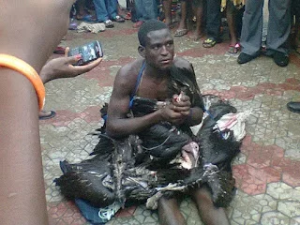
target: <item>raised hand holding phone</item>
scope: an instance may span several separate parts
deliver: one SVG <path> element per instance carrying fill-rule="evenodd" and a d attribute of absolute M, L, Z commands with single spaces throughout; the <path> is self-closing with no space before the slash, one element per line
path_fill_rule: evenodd
<path fill-rule="evenodd" d="M 99 58 L 102 58 L 103 56 L 103 52 L 101 44 L 99 41 L 93 41 L 78 47 L 71 48 L 68 53 L 68 56 L 74 56 L 81 57 L 76 63 L 76 65 L 85 65 Z"/>
<path fill-rule="evenodd" d="M 40 73 L 41 78 L 44 84 L 52 80 L 58 79 L 61 78 L 70 78 L 75 77 L 91 70 L 97 66 L 99 65 L 103 58 L 99 58 L 85 65 L 77 65 L 77 62 L 81 59 L 81 55 L 69 56 L 69 48 L 66 48 L 65 57 L 56 58 L 49 61 L 46 64 L 42 69 Z"/>

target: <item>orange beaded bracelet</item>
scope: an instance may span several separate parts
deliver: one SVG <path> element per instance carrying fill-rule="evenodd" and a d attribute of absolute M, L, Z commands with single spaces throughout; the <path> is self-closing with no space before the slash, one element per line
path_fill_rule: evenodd
<path fill-rule="evenodd" d="M 20 73 L 29 79 L 35 89 L 38 98 L 39 108 L 41 111 L 43 107 L 45 100 L 45 88 L 43 83 L 40 77 L 37 73 L 34 68 L 24 61 L 16 57 L 10 55 L 4 54 L 0 54 L 0 67 L 6 67 L 10 69 L 14 70 Z"/>

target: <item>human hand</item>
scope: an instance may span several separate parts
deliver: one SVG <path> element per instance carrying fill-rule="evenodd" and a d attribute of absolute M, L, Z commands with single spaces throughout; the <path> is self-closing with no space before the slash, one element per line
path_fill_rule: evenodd
<path fill-rule="evenodd" d="M 183 92 L 182 92 L 178 95 L 174 95 L 172 99 L 172 104 L 174 105 L 174 109 L 175 111 L 180 113 L 183 117 L 185 117 L 189 116 L 191 104 L 189 96 L 188 96 Z"/>
<path fill-rule="evenodd" d="M 53 59 L 46 63 L 46 64 L 42 69 L 40 75 L 43 81 L 43 83 L 46 83 L 52 80 L 62 78 L 70 78 L 75 77 L 91 70 L 97 66 L 99 65 L 102 60 L 102 58 L 100 58 L 86 65 L 79 66 L 75 66 L 73 65 L 81 59 L 81 58 L 77 56 L 72 56 L 68 57 L 69 48 L 66 48 L 66 50 L 65 57 L 62 57 Z"/>
<path fill-rule="evenodd" d="M 171 102 L 166 103 L 159 106 L 162 118 L 164 120 L 176 125 L 182 124 L 189 115 L 190 113 L 190 108 L 191 104 L 190 102 L 190 98 L 182 92 L 180 95 L 174 95 Z"/>

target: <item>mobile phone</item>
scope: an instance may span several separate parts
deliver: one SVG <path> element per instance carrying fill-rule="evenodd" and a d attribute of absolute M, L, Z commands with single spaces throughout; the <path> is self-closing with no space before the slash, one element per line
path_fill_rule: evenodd
<path fill-rule="evenodd" d="M 84 65 L 97 59 L 101 57 L 103 57 L 103 52 L 101 44 L 99 41 L 93 41 L 78 47 L 71 48 L 68 53 L 68 57 L 69 56 L 81 55 L 81 59 L 75 64 L 77 65 Z"/>

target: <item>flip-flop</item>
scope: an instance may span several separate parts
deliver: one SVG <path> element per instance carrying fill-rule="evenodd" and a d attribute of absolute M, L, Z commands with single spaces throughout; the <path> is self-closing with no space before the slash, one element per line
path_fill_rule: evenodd
<path fill-rule="evenodd" d="M 217 41 L 213 38 L 209 38 L 205 40 L 202 45 L 204 48 L 209 48 L 214 47 L 217 43 Z"/>
<path fill-rule="evenodd" d="M 229 48 L 228 53 L 231 54 L 236 54 L 240 51 L 241 47 L 239 43 L 234 44 L 236 45 L 230 45 Z"/>
<path fill-rule="evenodd" d="M 54 111 L 50 111 L 50 114 L 44 115 L 39 115 L 39 120 L 45 120 L 50 119 L 56 116 L 56 112 Z"/>
<path fill-rule="evenodd" d="M 121 23 L 125 22 L 125 20 L 122 16 L 118 15 L 116 17 L 111 20 Z"/>
<path fill-rule="evenodd" d="M 188 29 L 179 29 L 175 31 L 174 37 L 181 37 L 187 34 L 188 33 Z"/>
<path fill-rule="evenodd" d="M 130 12 L 128 12 L 124 17 L 125 20 L 131 20 L 132 17 Z"/>

